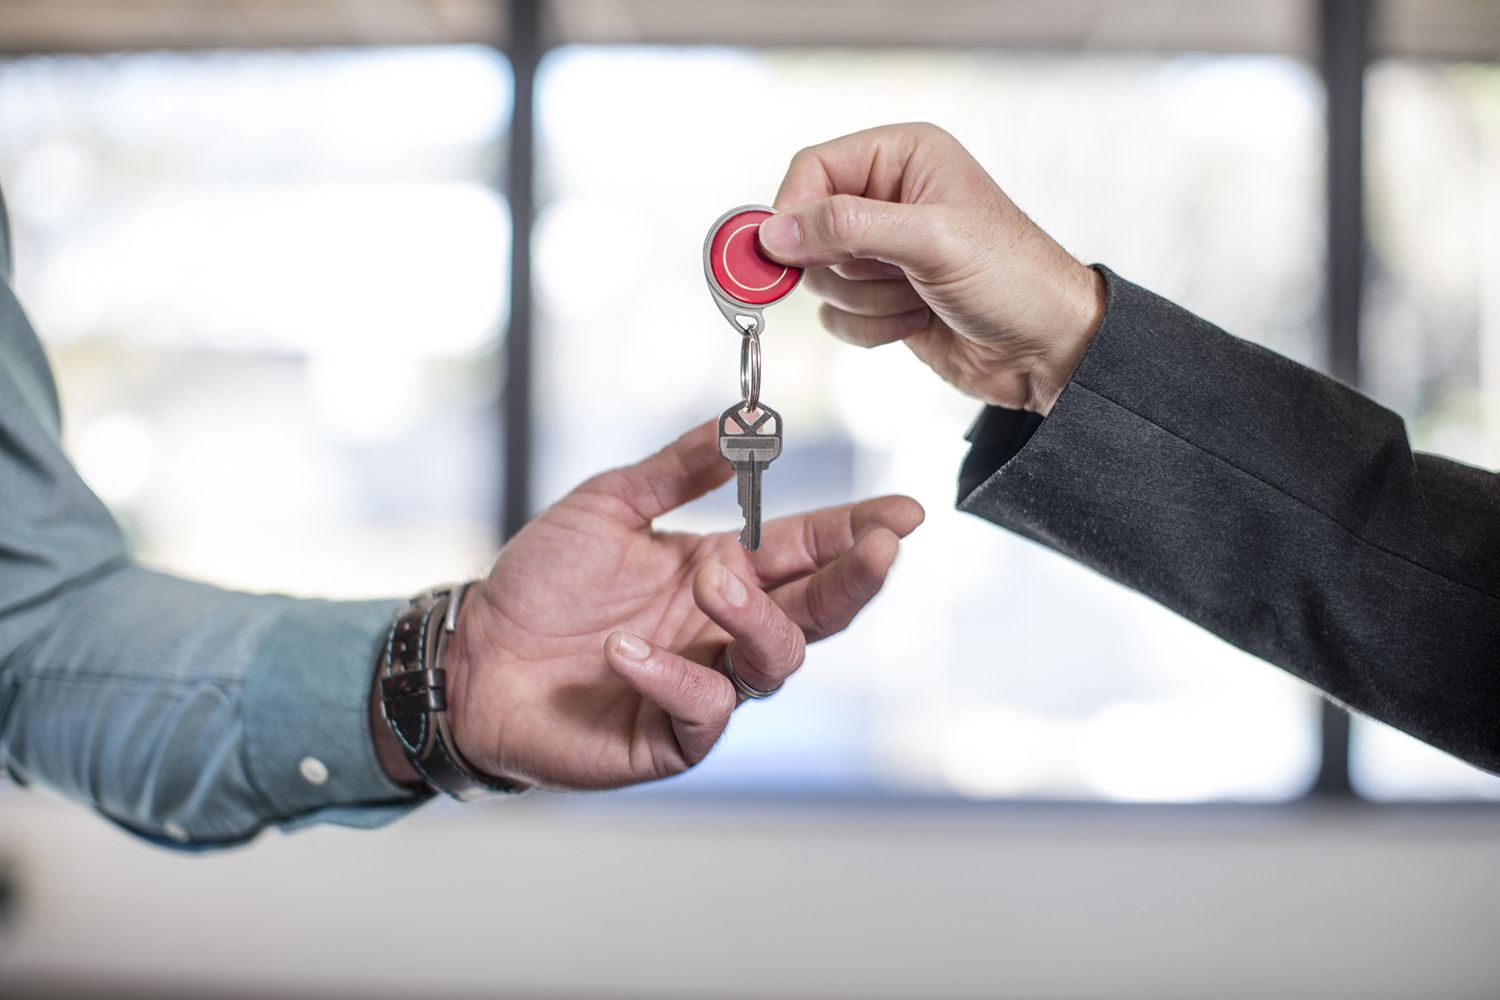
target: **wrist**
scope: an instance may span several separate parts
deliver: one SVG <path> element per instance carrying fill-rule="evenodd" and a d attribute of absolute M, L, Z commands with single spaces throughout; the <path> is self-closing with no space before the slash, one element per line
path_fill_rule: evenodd
<path fill-rule="evenodd" d="M 382 715 L 410 766 L 430 788 L 465 802 L 488 793 L 512 793 L 525 789 L 525 784 L 487 772 L 482 764 L 472 763 L 460 749 L 454 728 L 453 682 L 457 680 L 460 700 L 472 689 L 468 659 L 460 655 L 456 660 L 449 655 L 455 643 L 458 615 L 470 585 L 462 584 L 437 586 L 410 599 L 398 613 L 388 635 L 379 682 Z M 387 771 L 394 777 L 403 771 L 393 760 Z"/>
<path fill-rule="evenodd" d="M 485 580 L 468 587 L 458 609 L 455 631 L 447 649 L 449 724 L 456 751 L 493 779 L 523 787 L 536 783 L 516 774 L 505 763 L 506 756 L 499 737 L 499 714 L 475 703 L 480 693 L 476 680 L 486 665 L 491 669 L 500 669 L 497 661 L 503 658 L 498 645 L 484 640 L 488 628 L 494 620 L 495 609 L 487 597 Z"/>
<path fill-rule="evenodd" d="M 1047 416 L 1078 368 L 1102 321 L 1106 305 L 1106 289 L 1103 276 L 1095 269 L 1075 261 L 1067 279 L 1056 284 L 1061 294 L 1049 314 L 1042 342 L 1045 346 L 1028 373 L 1026 409 Z"/>
<path fill-rule="evenodd" d="M 474 660 L 472 634 L 482 616 L 484 597 L 482 593 L 483 581 L 468 587 L 457 613 L 455 631 L 446 651 L 445 666 L 448 675 L 447 690 L 449 724 L 456 750 L 468 760 L 480 766 L 489 765 L 489 754 L 479 753 L 478 741 L 468 715 Z"/>

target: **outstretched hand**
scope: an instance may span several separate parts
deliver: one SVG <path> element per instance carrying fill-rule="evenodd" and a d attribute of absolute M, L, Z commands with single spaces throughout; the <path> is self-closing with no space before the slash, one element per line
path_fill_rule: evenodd
<path fill-rule="evenodd" d="M 892 495 L 767 522 L 760 550 L 750 554 L 730 531 L 707 535 L 653 531 L 652 520 L 724 483 L 732 472 L 717 449 L 716 427 L 710 421 L 640 463 L 595 476 L 542 513 L 506 544 L 487 579 L 467 592 L 449 654 L 450 711 L 458 748 L 472 763 L 491 774 L 556 788 L 589 789 L 617 787 L 678 774 L 702 760 L 721 736 L 737 703 L 736 690 L 716 664 L 731 641 L 735 673 L 752 688 L 772 690 L 801 665 L 806 644 L 843 630 L 880 589 L 897 553 L 898 541 L 922 522 L 923 510 L 913 499 Z"/>

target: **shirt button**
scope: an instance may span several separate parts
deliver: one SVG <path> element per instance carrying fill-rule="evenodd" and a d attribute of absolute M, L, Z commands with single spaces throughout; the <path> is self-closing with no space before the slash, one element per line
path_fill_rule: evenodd
<path fill-rule="evenodd" d="M 163 832 L 169 839 L 183 844 L 189 840 L 189 835 L 185 828 L 180 824 L 174 821 L 168 820 L 163 825 Z"/>
<path fill-rule="evenodd" d="M 301 759 L 298 765 L 299 772 L 303 779 L 313 786 L 320 786 L 326 783 L 330 775 L 328 769 L 324 763 L 315 757 L 308 756 Z"/>

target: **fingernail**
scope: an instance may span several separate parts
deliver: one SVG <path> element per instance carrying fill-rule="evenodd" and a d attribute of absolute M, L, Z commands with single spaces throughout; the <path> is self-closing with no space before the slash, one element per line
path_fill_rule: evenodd
<path fill-rule="evenodd" d="M 902 315 L 903 326 L 907 329 L 916 332 L 929 324 L 930 312 L 927 307 L 922 307 Z"/>
<path fill-rule="evenodd" d="M 731 605 L 735 607 L 742 607 L 748 595 L 745 587 L 741 581 L 724 567 L 720 565 L 717 570 L 718 577 L 717 588 L 724 599 Z"/>
<path fill-rule="evenodd" d="M 634 661 L 643 661 L 650 655 L 650 647 L 645 641 L 629 633 L 620 633 L 616 646 L 617 650 L 622 657 Z"/>
<path fill-rule="evenodd" d="M 802 238 L 800 225 L 796 217 L 787 213 L 778 213 L 763 221 L 759 230 L 760 241 L 763 248 L 773 255 L 788 256 L 796 253 L 801 248 Z"/>

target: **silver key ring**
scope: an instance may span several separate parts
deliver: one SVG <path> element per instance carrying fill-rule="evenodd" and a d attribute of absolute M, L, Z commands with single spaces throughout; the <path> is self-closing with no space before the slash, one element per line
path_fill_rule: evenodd
<path fill-rule="evenodd" d="M 742 394 L 747 409 L 754 412 L 758 407 L 760 394 L 762 361 L 760 337 L 757 325 L 753 324 L 743 333 L 740 356 L 740 381 Z"/>

